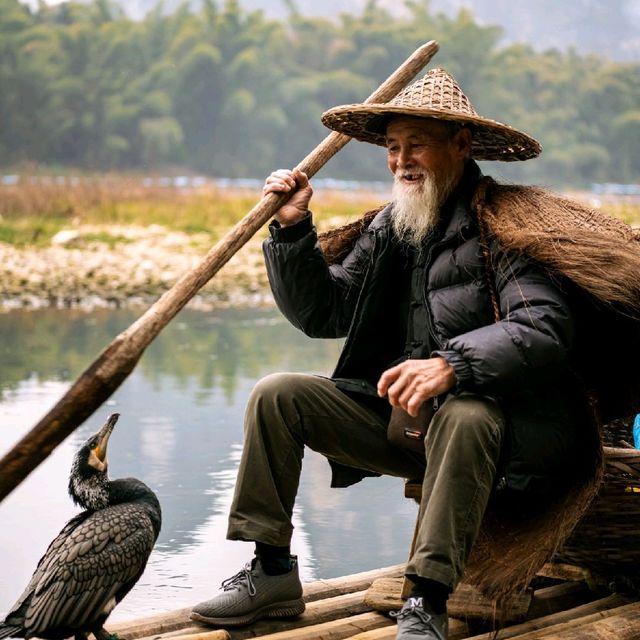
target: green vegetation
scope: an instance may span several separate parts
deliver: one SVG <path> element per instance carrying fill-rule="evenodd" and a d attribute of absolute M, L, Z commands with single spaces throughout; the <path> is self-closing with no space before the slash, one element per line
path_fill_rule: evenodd
<path fill-rule="evenodd" d="M 194 240 L 200 249 L 206 247 L 219 238 L 253 208 L 261 194 L 247 190 L 236 192 L 207 188 L 185 190 L 144 185 L 141 179 L 111 175 L 101 178 L 89 178 L 68 184 L 33 184 L 27 176 L 16 185 L 0 186 L 0 241 L 19 247 L 48 245 L 55 234 L 64 229 L 82 229 L 82 236 L 69 242 L 67 246 L 84 246 L 92 242 L 106 243 L 110 246 L 127 240 L 120 232 L 118 226 L 133 225 L 137 226 L 160 225 L 168 229 L 193 234 L 203 234 L 203 238 Z M 323 192 L 314 206 L 314 217 L 320 229 L 329 228 L 346 219 L 352 219 L 381 204 L 381 199 L 366 193 L 336 192 Z M 103 227 L 94 231 L 91 227 Z"/>
<path fill-rule="evenodd" d="M 88 170 L 185 171 L 230 177 L 262 177 L 277 166 L 293 166 L 327 133 L 318 118 L 323 110 L 337 104 L 362 101 L 417 45 L 434 38 L 442 47 L 434 62 L 452 72 L 481 113 L 525 130 L 541 141 L 545 149 L 542 159 L 499 167 L 500 174 L 514 180 L 558 186 L 583 186 L 593 182 L 633 182 L 640 174 L 640 64 L 617 64 L 602 58 L 552 50 L 537 54 L 526 44 L 499 48 L 500 27 L 480 25 L 467 10 L 452 18 L 431 12 L 428 1 L 405 0 L 406 16 L 396 19 L 371 0 L 359 15 L 341 14 L 335 21 L 301 16 L 292 9 L 287 21 L 270 20 L 261 12 L 247 12 L 234 0 L 203 0 L 202 9 L 193 12 L 186 3 L 168 16 L 160 4 L 140 22 L 133 21 L 109 0 L 95 0 L 87 5 L 70 2 L 32 12 L 17 0 L 0 0 L 0 157 L 5 168 L 27 162 Z M 386 171 L 379 150 L 362 144 L 349 147 L 331 162 L 325 173 L 341 178 L 382 179 Z M 195 228 L 208 227 L 206 220 L 199 220 Z M 113 216 L 126 216 L 124 205 Z"/>
<path fill-rule="evenodd" d="M 93 178 L 70 185 L 33 185 L 27 177 L 17 185 L 0 187 L 0 241 L 19 247 L 40 247 L 49 245 L 54 235 L 64 229 L 81 229 L 82 236 L 69 242 L 67 246 L 85 246 L 93 241 L 111 245 L 129 241 L 120 231 L 122 226 L 132 225 L 137 226 L 160 225 L 169 229 L 194 235 L 194 243 L 201 249 L 207 248 L 252 209 L 261 194 L 247 190 L 236 192 L 211 188 L 185 190 L 144 186 L 142 180 L 111 175 L 103 178 Z M 367 211 L 384 203 L 384 196 L 364 192 L 322 191 L 314 200 L 314 219 L 320 230 L 325 230 L 357 218 Z M 620 200 L 601 204 L 605 212 L 640 227 L 640 205 Z M 580 199 L 580 193 L 571 196 Z"/>
<path fill-rule="evenodd" d="M 602 208 L 611 216 L 619 218 L 631 225 L 637 228 L 640 228 L 640 204 L 636 204 L 624 202 L 625 203 L 618 203 L 610 204 Z"/>

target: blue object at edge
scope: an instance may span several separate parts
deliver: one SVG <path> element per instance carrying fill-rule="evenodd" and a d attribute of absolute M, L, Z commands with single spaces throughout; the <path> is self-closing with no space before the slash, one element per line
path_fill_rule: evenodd
<path fill-rule="evenodd" d="M 636 414 L 633 426 L 633 439 L 635 448 L 640 449 L 640 414 Z"/>

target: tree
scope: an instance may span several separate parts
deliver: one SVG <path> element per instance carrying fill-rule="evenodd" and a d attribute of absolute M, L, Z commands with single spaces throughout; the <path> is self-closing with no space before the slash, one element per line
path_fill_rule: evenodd
<path fill-rule="evenodd" d="M 575 50 L 538 52 L 523 44 L 500 45 L 501 28 L 482 24 L 466 9 L 451 17 L 433 11 L 429 0 L 404 0 L 404 14 L 390 14 L 377 0 L 368 0 L 360 13 L 342 13 L 334 19 L 304 17 L 290 1 L 286 20 L 268 20 L 261 11 L 245 11 L 237 0 L 205 0 L 195 10 L 186 2 L 170 13 L 159 3 L 140 21 L 129 20 L 112 0 L 92 0 L 87 4 L 73 1 L 31 10 L 17 0 L 0 0 L 0 153 L 5 166 L 25 160 L 92 169 L 126 169 L 170 165 L 217 175 L 261 177 L 276 166 L 292 166 L 328 133 L 319 118 L 325 109 L 340 104 L 361 101 L 404 60 L 409 51 L 431 38 L 442 45 L 435 63 L 451 71 L 480 113 L 520 128 L 542 142 L 545 152 L 535 162 L 488 165 L 510 179 L 535 181 L 555 186 L 586 185 L 595 180 L 634 181 L 640 173 L 638 115 L 640 100 L 640 63 L 618 64 L 596 55 L 580 56 Z M 376 179 L 387 178 L 381 150 L 366 144 L 352 144 L 322 172 L 347 178 Z"/>

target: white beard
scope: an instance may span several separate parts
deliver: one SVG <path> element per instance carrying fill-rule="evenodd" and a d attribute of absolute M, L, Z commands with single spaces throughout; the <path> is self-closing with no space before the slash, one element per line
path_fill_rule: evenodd
<path fill-rule="evenodd" d="M 432 172 L 422 172 L 424 178 L 415 184 L 407 184 L 400 181 L 401 172 L 396 170 L 392 192 L 394 207 L 392 222 L 393 229 L 398 238 L 418 248 L 422 246 L 424 240 L 439 220 L 441 207 L 453 189 L 455 176 L 451 174 L 438 181 Z"/>

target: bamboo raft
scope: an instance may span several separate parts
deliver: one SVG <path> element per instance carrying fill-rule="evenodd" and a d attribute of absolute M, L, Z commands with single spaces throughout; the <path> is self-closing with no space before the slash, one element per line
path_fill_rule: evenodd
<path fill-rule="evenodd" d="M 449 640 L 535 640 L 638 640 L 640 636 L 640 594 L 613 593 L 587 570 L 573 565 L 547 564 L 531 583 L 530 588 L 513 600 L 508 608 L 498 611 L 492 602 L 485 599 L 469 586 L 462 584 L 449 599 Z M 395 621 L 387 613 L 400 608 L 403 564 L 344 577 L 307 583 L 304 587 L 304 596 L 307 606 L 305 613 L 295 619 L 263 620 L 250 625 L 233 629 L 216 629 L 198 624 L 189 619 L 189 608 L 106 626 L 122 640 L 239 640 L 249 638 L 268 640 L 394 640 L 396 631 Z"/>

